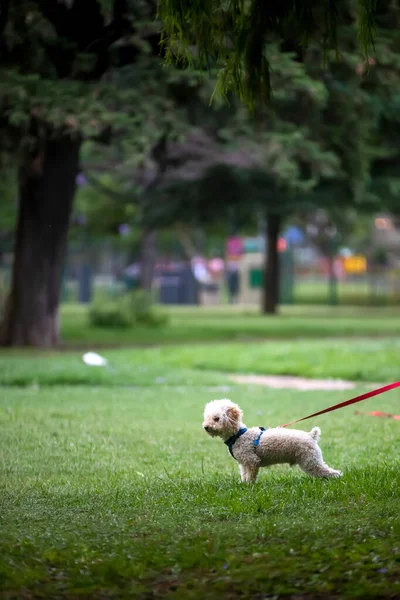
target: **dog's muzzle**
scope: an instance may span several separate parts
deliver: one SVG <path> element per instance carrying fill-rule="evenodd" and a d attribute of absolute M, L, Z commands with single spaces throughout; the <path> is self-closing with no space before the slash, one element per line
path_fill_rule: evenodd
<path fill-rule="evenodd" d="M 208 426 L 204 426 L 204 430 L 207 432 L 211 431 L 210 430 L 210 427 Z"/>

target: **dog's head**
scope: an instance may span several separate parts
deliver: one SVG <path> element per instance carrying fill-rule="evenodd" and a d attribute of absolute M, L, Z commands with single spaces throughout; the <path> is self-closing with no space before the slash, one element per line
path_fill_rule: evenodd
<path fill-rule="evenodd" d="M 212 436 L 218 436 L 227 439 L 236 433 L 243 426 L 241 421 L 243 413 L 239 407 L 228 399 L 224 399 L 220 400 L 215 400 L 207 404 L 204 411 L 204 416 L 203 427 L 208 434 Z"/>

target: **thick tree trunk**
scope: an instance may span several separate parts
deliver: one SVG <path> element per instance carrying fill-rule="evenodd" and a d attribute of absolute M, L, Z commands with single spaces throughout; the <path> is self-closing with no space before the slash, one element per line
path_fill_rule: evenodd
<path fill-rule="evenodd" d="M 143 235 L 141 248 L 140 283 L 140 288 L 148 292 L 152 291 L 157 252 L 156 249 L 156 233 L 153 231 L 145 231 Z"/>
<path fill-rule="evenodd" d="M 278 243 L 281 226 L 281 216 L 272 214 L 267 216 L 266 235 L 266 242 L 267 254 L 264 267 L 263 290 L 263 299 L 262 310 L 264 314 L 276 314 L 279 303 L 279 299 L 280 277 L 279 262 Z"/>
<path fill-rule="evenodd" d="M 14 259 L 11 290 L 6 304 L 0 339 L 2 345 L 17 346 L 54 347 L 59 341 L 58 309 L 63 270 L 67 246 L 67 237 L 75 190 L 75 182 L 79 167 L 80 140 L 65 137 L 49 141 L 41 153 L 35 158 L 26 160 L 21 168 L 19 182 L 19 211 L 14 252 Z"/>

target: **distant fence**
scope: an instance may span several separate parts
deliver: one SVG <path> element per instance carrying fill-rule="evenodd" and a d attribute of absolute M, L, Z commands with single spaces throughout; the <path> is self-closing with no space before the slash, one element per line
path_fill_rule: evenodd
<path fill-rule="evenodd" d="M 334 291 L 328 277 L 319 274 L 311 275 L 304 273 L 294 273 L 294 304 L 327 304 L 380 306 L 385 305 L 400 305 L 400 270 L 383 267 L 370 268 L 367 272 L 357 275 L 352 275 L 336 281 Z"/>
<path fill-rule="evenodd" d="M 369 267 L 366 273 L 347 275 L 337 280 L 334 288 L 326 275 L 317 272 L 292 266 L 289 274 L 282 270 L 282 278 L 290 277 L 291 294 L 282 296 L 282 303 L 327 305 L 329 304 L 371 306 L 400 305 L 400 270 L 382 266 Z M 65 270 L 62 291 L 62 302 L 66 303 L 90 301 L 93 296 L 99 293 L 114 296 L 124 293 L 130 285 L 126 277 L 121 277 L 124 268 L 129 262 L 127 251 L 119 245 L 112 242 L 99 241 L 95 243 L 71 243 Z M 211 287 L 209 292 L 199 295 L 200 303 L 228 303 L 228 297 L 224 276 Z M 0 304 L 2 304 L 10 282 L 12 254 L 3 250 L 0 256 Z M 252 296 L 248 303 L 255 304 L 259 303 L 261 290 Z M 173 298 L 172 289 L 168 297 Z M 288 286 L 282 285 L 282 289 Z"/>
<path fill-rule="evenodd" d="M 320 274 L 309 274 L 302 272 L 293 272 L 292 291 L 290 301 L 286 295 L 282 300 L 284 304 L 289 303 L 298 305 L 310 304 L 327 305 L 331 304 L 369 306 L 400 305 L 400 271 L 398 270 L 381 267 L 359 275 L 348 276 L 344 279 L 337 280 L 334 291 L 328 277 Z M 99 274 L 93 270 L 91 275 L 93 294 L 101 293 L 113 296 L 123 293 L 129 286 L 128 281 L 117 277 L 115 273 Z M 74 275 L 71 273 L 65 277 L 62 298 L 64 302 L 77 302 L 82 295 L 82 283 L 77 275 L 79 271 L 79 267 Z M 228 296 L 224 279 L 223 280 L 215 285 L 215 298 L 213 302 L 212 298 L 213 294 L 209 292 L 210 303 L 228 303 Z M 260 300 L 254 299 L 252 303 L 257 304 Z M 288 286 L 282 286 L 283 290 Z"/>

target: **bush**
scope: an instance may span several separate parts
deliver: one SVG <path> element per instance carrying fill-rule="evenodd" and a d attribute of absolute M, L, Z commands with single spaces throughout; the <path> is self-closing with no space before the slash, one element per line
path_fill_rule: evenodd
<path fill-rule="evenodd" d="M 131 311 L 134 316 L 136 323 L 145 325 L 151 327 L 156 327 L 164 325 L 167 323 L 167 315 L 155 307 L 151 294 L 142 290 L 137 290 L 127 294 Z"/>
<path fill-rule="evenodd" d="M 110 300 L 96 300 L 89 309 L 89 321 L 91 326 L 110 328 L 127 328 L 133 325 L 132 317 L 126 309 L 126 307 L 123 307 L 121 302 L 118 302 Z"/>
<path fill-rule="evenodd" d="M 108 328 L 128 328 L 140 325 L 148 327 L 159 327 L 167 323 L 167 316 L 158 310 L 154 305 L 152 295 L 142 290 L 137 290 L 125 294 L 117 299 L 109 299 L 99 298 L 94 301 L 89 311 L 89 320 L 91 326 Z"/>

